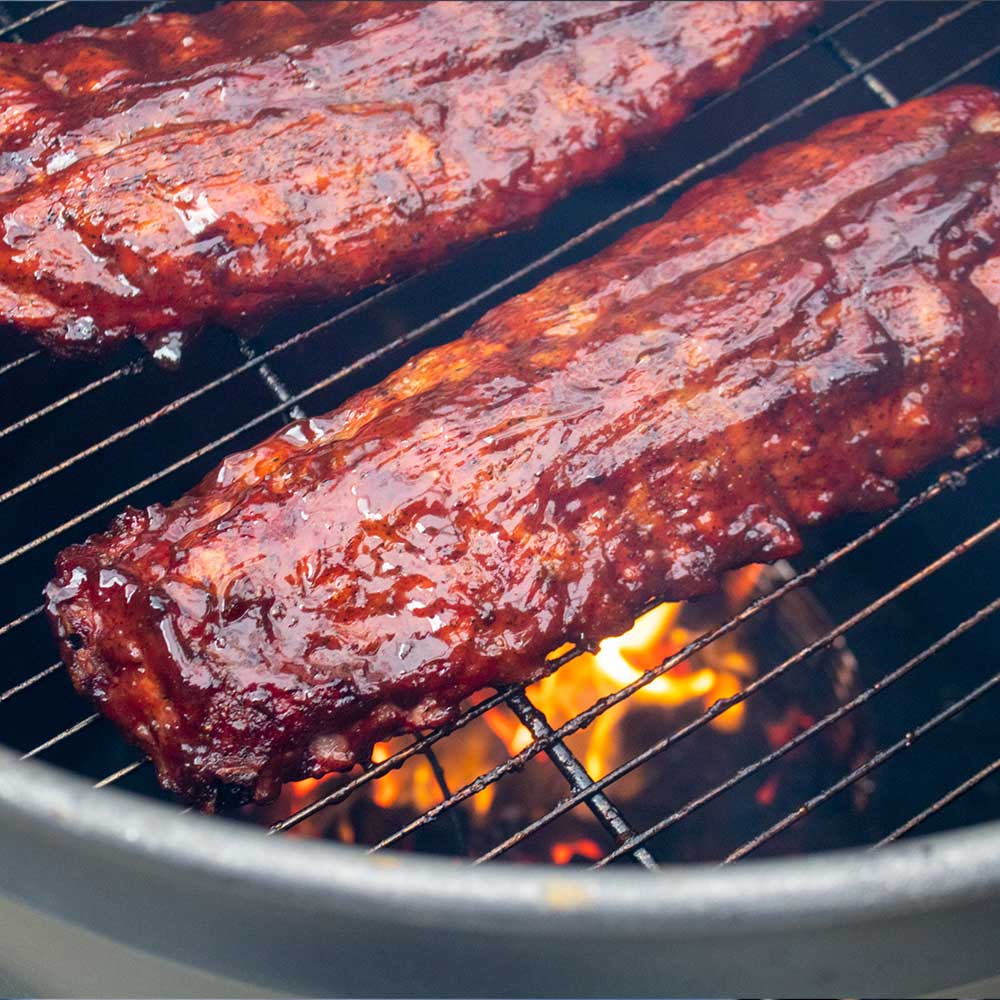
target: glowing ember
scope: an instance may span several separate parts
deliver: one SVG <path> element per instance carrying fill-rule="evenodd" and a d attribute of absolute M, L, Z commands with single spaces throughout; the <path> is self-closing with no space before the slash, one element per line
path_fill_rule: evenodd
<path fill-rule="evenodd" d="M 773 774 L 758 788 L 755 794 L 755 798 L 758 804 L 764 807 L 770 807 L 776 799 L 780 780 L 779 774 Z"/>
<path fill-rule="evenodd" d="M 777 748 L 785 743 L 814 724 L 816 720 L 810 715 L 796 706 L 791 706 L 780 720 L 767 724 L 765 728 L 768 741 L 772 747 Z"/>
<path fill-rule="evenodd" d="M 565 865 L 577 859 L 597 860 L 604 856 L 605 851 L 593 840 L 588 838 L 581 838 L 568 842 L 558 842 L 553 844 L 550 852 L 551 860 L 558 865 Z"/>

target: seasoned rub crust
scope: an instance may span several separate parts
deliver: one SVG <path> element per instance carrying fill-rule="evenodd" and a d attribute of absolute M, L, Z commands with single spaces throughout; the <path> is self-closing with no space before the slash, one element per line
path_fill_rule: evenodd
<path fill-rule="evenodd" d="M 723 570 L 799 551 L 799 528 L 844 512 L 876 509 L 895 501 L 896 483 L 1000 416 L 1000 252 L 1000 97 L 984 88 L 961 88 L 886 111 L 834 123 L 803 142 L 775 149 L 687 193 L 664 218 L 488 313 L 461 340 L 420 354 L 394 375 L 322 418 L 295 423 L 255 448 L 229 458 L 193 491 L 170 506 L 125 511 L 106 532 L 60 554 L 48 606 L 75 684 L 152 756 L 165 786 L 210 808 L 220 797 L 266 799 L 283 781 L 350 767 L 380 738 L 441 724 L 475 690 L 539 677 L 548 652 L 568 641 L 588 644 L 623 630 L 652 600 L 689 598 L 713 588 Z"/>
<path fill-rule="evenodd" d="M 434 264 L 464 243 L 527 223 L 572 188 L 608 172 L 622 160 L 626 144 L 669 130 L 700 99 L 735 85 L 766 46 L 791 34 L 818 14 L 818 2 L 477 2 L 231 3 L 207 14 L 150 14 L 128 27 L 76 30 L 35 45 L 0 44 L 0 325 L 19 327 L 59 354 L 98 354 L 134 335 L 173 360 L 183 340 L 213 321 L 252 334 L 263 318 L 284 304 L 338 296 Z"/>

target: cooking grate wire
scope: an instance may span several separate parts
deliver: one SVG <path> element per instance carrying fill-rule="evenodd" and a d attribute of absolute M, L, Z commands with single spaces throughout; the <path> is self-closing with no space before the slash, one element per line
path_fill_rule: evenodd
<path fill-rule="evenodd" d="M 27 362 L 42 355 L 42 350 L 35 350 L 29 352 L 1 365 L 0 366 L 0 376 L 1 376 Z"/>
<path fill-rule="evenodd" d="M 997 758 L 908 820 L 873 845 L 873 849 L 882 847 L 893 842 L 914 829 L 975 787 L 1000 769 L 1000 758 Z"/>
<path fill-rule="evenodd" d="M 44 5 L 15 20 L 10 20 L 6 18 L 0 26 L 0 39 L 8 35 L 18 40 L 16 33 L 19 29 L 67 5 L 70 0 L 54 0 L 54 2 Z"/>
<path fill-rule="evenodd" d="M 751 764 L 743 767 L 728 779 L 702 795 L 691 800 L 678 810 L 621 845 L 593 866 L 602 867 L 672 826 L 734 786 L 799 747 L 817 734 L 845 717 L 969 631 L 1000 609 L 1000 598 L 997 598 L 900 666 L 842 705 Z M 753 848 L 748 848 L 744 853 L 759 846 L 803 817 L 808 811 L 802 807 L 771 828 L 767 833 L 753 839 Z M 871 765 L 866 769 L 858 768 L 836 788 L 841 789 L 861 778 L 877 765 Z M 941 714 L 926 731 L 951 716 Z M 992 687 L 992 683 L 977 690 L 976 698 Z M 913 735 L 909 734 L 904 740 L 905 745 L 912 743 Z M 826 800 L 817 798 L 815 805 Z M 727 861 L 735 859 L 736 855 L 730 855 Z M 832 792 L 824 792 L 827 798 Z"/>
<path fill-rule="evenodd" d="M 904 736 L 888 747 L 880 751 L 856 768 L 818 794 L 812 797 L 782 819 L 743 844 L 724 859 L 723 864 L 728 864 L 746 856 L 800 820 L 810 812 L 902 751 L 912 746 L 917 740 L 962 711 L 982 696 L 1000 685 L 1000 671 L 990 678 Z M 1000 598 L 984 609 L 984 618 L 1000 606 Z"/>
<path fill-rule="evenodd" d="M 891 525 L 945 493 L 964 488 L 970 476 L 999 454 L 996 448 L 932 484 L 868 530 L 853 539 L 627 686 L 554 730 L 521 687 L 495 693 L 443 728 L 421 737 L 377 765 L 370 765 L 347 783 L 271 826 L 271 834 L 287 830 L 422 753 L 429 761 L 444 799 L 371 849 L 387 847 L 446 813 L 451 816 L 458 854 L 467 850 L 453 807 L 544 750 L 563 775 L 572 793 L 550 812 L 477 860 L 495 857 L 576 805 L 586 802 L 617 844 L 596 866 L 602 866 L 627 854 L 649 869 L 656 863 L 643 845 L 662 828 L 684 817 L 675 814 L 638 834 L 604 792 L 612 776 L 595 781 L 562 741 L 611 707 L 870 541 Z M 812 37 L 745 80 L 742 89 L 823 44 L 847 67 L 848 72 L 676 176 L 431 320 L 412 329 L 295 394 L 289 391 L 267 363 L 272 357 L 395 294 L 420 277 L 377 290 L 342 311 L 258 353 L 250 345 L 240 344 L 244 362 L 0 495 L 1 504 L 225 384 L 251 368 L 259 372 L 279 404 L 153 474 L 0 557 L 1 567 L 160 479 L 204 457 L 266 420 L 291 413 L 302 401 L 399 350 L 415 345 L 444 323 L 471 310 L 662 199 L 717 164 L 857 79 L 890 106 L 897 98 L 871 70 L 981 5 L 983 0 L 956 4 L 930 23 L 864 62 L 853 55 L 836 35 L 850 24 L 867 17 L 888 0 L 875 0 Z M 502 703 L 512 710 L 531 732 L 534 741 L 521 753 L 452 793 L 433 744 Z M 808 801 L 801 808 L 742 845 L 726 861 L 751 852 L 811 810 L 989 691 L 1000 679 L 1000 673 Z M 801 662 L 849 628 L 966 551 L 995 530 L 1000 519 L 976 533 L 774 670 L 783 671 Z M 831 725 L 837 712 L 846 714 L 993 613 L 1000 605 L 999 598 L 805 732 Z M 113 370 L 0 429 L 2 439 L 71 403 L 141 371 L 149 362 L 144 359 Z M 906 833 L 999 769 L 999 761 L 987 766 L 878 842 L 887 843 Z M 714 797 L 807 739 L 803 732 L 708 793 Z M 920 93 L 928 93 L 969 73 L 1000 52 L 1000 44 L 972 58 Z M 91 714 L 25 753 L 36 757 L 93 724 L 99 716 Z M 0 693 L 0 704 L 59 672 L 56 662 Z M 60 0 L 0 26 L 0 38 L 66 5 Z M 113 784 L 149 762 L 141 757 L 96 782 L 98 789 Z M 764 684 L 712 706 L 695 722 L 702 725 Z M 43 609 L 37 605 L 0 627 L 1 637 L 37 617 Z M 0 366 L 0 378 L 42 356 L 31 351 Z M 702 795 L 677 811 L 685 816 L 708 800 Z M 693 117 L 733 97 L 731 92 L 706 103 Z M 630 770 L 641 762 L 638 757 L 620 766 Z M 647 759 L 660 749 L 649 748 L 638 756 Z M 581 650 L 572 650 L 556 662 L 565 662 Z"/>

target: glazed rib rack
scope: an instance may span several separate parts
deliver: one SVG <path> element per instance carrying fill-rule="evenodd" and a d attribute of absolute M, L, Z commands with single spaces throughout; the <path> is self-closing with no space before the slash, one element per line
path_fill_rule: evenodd
<path fill-rule="evenodd" d="M 616 692 L 554 726 L 523 689 L 501 691 L 467 710 L 453 723 L 322 789 L 305 804 L 269 820 L 275 834 L 295 830 L 356 795 L 417 757 L 427 759 L 438 784 L 438 802 L 373 837 L 368 846 L 430 849 L 482 860 L 516 855 L 574 809 L 590 810 L 604 838 L 596 865 L 627 860 L 650 868 L 672 859 L 676 833 L 781 767 L 792 767 L 850 718 L 865 735 L 847 756 L 818 771 L 792 809 L 743 814 L 712 859 L 729 862 L 758 851 L 798 849 L 792 833 L 805 822 L 818 827 L 812 845 L 880 844 L 919 830 L 961 825 L 998 815 L 1000 740 L 991 717 L 1000 684 L 1000 594 L 991 570 L 1000 551 L 1000 448 L 988 440 L 982 450 L 945 463 L 912 484 L 903 506 L 878 517 L 849 519 L 809 536 L 807 552 L 757 600 Z M 323 412 L 386 374 L 418 349 L 455 337 L 486 309 L 658 215 L 687 187 L 772 144 L 800 137 L 836 117 L 896 103 L 960 81 L 1000 86 L 1000 20 L 987 2 L 909 4 L 878 0 L 835 4 L 809 32 L 778 47 L 738 90 L 708 102 L 658 148 L 634 155 L 614 178 L 561 202 L 534 229 L 475 247 L 450 266 L 330 307 L 282 317 L 252 343 L 214 330 L 190 352 L 180 373 L 163 373 L 139 353 L 97 366 L 52 362 L 23 343 L 0 347 L 0 741 L 88 777 L 100 788 L 117 785 L 157 795 L 151 767 L 73 694 L 43 620 L 38 597 L 58 549 L 103 527 L 121 506 L 177 496 L 228 453 L 250 445 L 292 418 Z M 824 607 L 824 628 L 775 660 L 762 662 L 752 681 L 699 714 L 644 728 L 645 744 L 596 780 L 567 741 L 702 650 L 706 651 L 806 591 Z M 859 661 L 857 684 L 827 712 L 776 738 L 769 751 L 722 776 L 707 772 L 701 788 L 654 820 L 635 821 L 619 793 L 630 777 L 654 762 L 669 761 L 734 704 L 750 705 L 811 670 L 817 658 L 847 643 Z M 534 758 L 549 761 L 565 782 L 560 796 L 494 832 L 486 849 L 457 820 L 462 804 L 499 782 L 532 780 Z M 527 728 L 531 741 L 496 765 L 459 784 L 442 765 L 440 751 L 472 722 L 501 705 Z M 122 18 L 124 5 L 56 3 L 0 8 L 0 37 L 36 41 L 75 22 L 104 23 Z"/>

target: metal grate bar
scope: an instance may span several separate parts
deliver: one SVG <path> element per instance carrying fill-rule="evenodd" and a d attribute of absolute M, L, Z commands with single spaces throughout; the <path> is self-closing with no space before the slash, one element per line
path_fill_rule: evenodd
<path fill-rule="evenodd" d="M 323 321 L 284 340 L 263 352 L 257 353 L 239 337 L 240 350 L 247 360 L 214 379 L 173 400 L 137 421 L 96 442 L 59 463 L 24 481 L 0 496 L 0 504 L 9 499 L 138 431 L 149 427 L 160 419 L 177 411 L 189 403 L 226 384 L 242 374 L 255 368 L 262 372 L 266 384 L 274 391 L 273 381 L 278 379 L 266 361 L 288 348 L 298 345 L 317 333 L 331 328 L 385 297 L 396 294 L 418 278 L 419 274 L 407 280 L 381 289 Z M 0 437 L 31 423 L 75 398 L 79 398 L 113 379 L 100 377 L 72 394 L 24 417 L 1 432 Z M 278 398 L 284 403 L 294 402 L 288 390 L 282 385 Z M 129 367 L 132 374 L 138 374 L 147 364 L 143 358 Z M 385 354 L 404 343 L 401 337 L 385 346 Z M 212 447 L 217 447 L 234 434 L 213 441 Z M 253 422 L 259 422 L 277 411 L 270 410 Z M 341 371 L 338 376 L 349 374 L 357 369 L 352 367 Z M 293 405 L 289 412 L 303 412 Z M 374 351 L 373 361 L 380 355 Z"/>
<path fill-rule="evenodd" d="M 273 407 L 225 435 L 207 444 L 112 496 L 15 549 L 8 552 L 0 557 L 0 566 L 11 562 L 40 545 L 56 537 L 65 531 L 80 524 L 92 516 L 120 502 L 133 494 L 212 452 L 252 428 L 281 413 L 283 405 Z"/>
<path fill-rule="evenodd" d="M 977 68 L 990 59 L 1000 54 L 1000 44 L 998 44 L 976 57 L 975 57 L 931 85 L 918 92 L 915 97 L 924 97 L 944 87 Z"/>
<path fill-rule="evenodd" d="M 431 768 L 443 797 L 448 798 L 451 794 L 444 770 L 433 748 L 429 747 L 423 753 Z M 456 853 L 463 857 L 467 852 L 466 840 L 460 819 L 456 813 L 450 813 L 452 832 L 456 845 Z"/>
<path fill-rule="evenodd" d="M 142 368 L 142 362 L 136 362 L 131 364 L 122 366 L 88 383 L 50 403 L 0 429 L 0 439 L 25 428 L 39 419 L 52 413 L 64 406 L 77 400 L 99 388 L 117 381 L 126 375 L 136 373 Z"/>
<path fill-rule="evenodd" d="M 244 337 L 239 337 L 238 341 L 240 353 L 250 362 L 256 362 L 257 371 L 267 387 L 278 400 L 286 404 L 290 402 L 292 393 L 267 362 L 259 360 L 256 352 Z M 290 420 L 303 420 L 307 415 L 298 405 L 291 405 L 286 413 Z"/>
<path fill-rule="evenodd" d="M 793 107 L 730 143 L 726 147 L 617 211 L 463 302 L 365 356 L 362 360 L 365 366 L 407 344 L 424 337 L 443 323 L 467 311 L 490 297 L 552 262 L 612 226 L 660 200 L 663 196 L 837 91 L 886 59 L 897 54 L 980 4 L 984 0 L 966 0 L 966 2 L 868 62 L 857 67 L 825 88 L 804 99 Z M 1 503 L 159 419 L 256 364 L 343 317 L 349 310 L 274 347 L 253 361 L 249 361 L 131 425 L 122 429 L 16 486 L 0 496 Z M 331 385 L 359 367 L 359 361 L 290 398 L 289 402 L 296 403 Z M 388 293 L 399 285 L 382 290 L 352 309 L 360 308 L 378 296 Z M 235 431 L 218 439 L 206 448 L 217 447 L 241 431 Z M 274 414 L 269 411 L 255 420 L 259 422 Z"/>
<path fill-rule="evenodd" d="M 272 834 L 284 832 L 323 809 L 341 802 L 361 787 L 400 767 L 411 757 L 426 750 L 439 740 L 466 725 L 492 708 L 504 703 L 506 693 L 498 692 L 464 712 L 452 722 L 441 727 L 422 737 L 378 764 L 369 766 L 347 784 L 318 799 L 270 827 L 268 832 Z"/>
<path fill-rule="evenodd" d="M 12 35 L 21 27 L 46 15 L 59 8 L 66 6 L 69 0 L 54 0 L 54 2 L 50 3 L 44 7 L 36 9 L 17 20 L 6 22 L 0 29 L 0 38 L 6 35 Z"/>
<path fill-rule="evenodd" d="M 669 816 L 648 828 L 629 842 L 624 843 L 595 864 L 594 868 L 600 868 L 615 860 L 632 846 L 646 843 L 653 837 L 679 822 L 720 795 L 809 740 L 818 733 L 837 722 L 922 664 L 1000 609 L 1000 598 L 997 598 L 899 667 L 856 696 L 755 762 L 739 769 L 733 776 L 702 795 L 691 800 Z"/>
<path fill-rule="evenodd" d="M 819 32 L 812 33 L 808 40 L 756 72 L 749 75 L 740 82 L 737 88 L 718 95 L 696 109 L 684 119 L 684 124 L 688 124 L 696 120 L 717 106 L 744 92 L 749 88 L 778 69 L 803 55 L 810 52 L 851 24 L 866 18 L 873 12 L 886 4 L 889 0 L 871 0 L 866 6 L 850 14 L 838 22 Z"/>
<path fill-rule="evenodd" d="M 812 797 L 795 811 L 742 845 L 726 857 L 721 864 L 729 864 L 742 858 L 797 822 L 811 811 L 913 744 L 917 740 L 941 724 L 958 714 L 975 701 L 1000 684 L 1000 672 L 961 698 L 933 716 L 921 725 L 859 766 L 817 795 Z"/>
<path fill-rule="evenodd" d="M 733 706 L 744 701 L 759 689 L 818 651 L 944 566 L 952 562 L 1000 528 L 1000 518 L 998 518 L 828 632 L 749 684 L 740 692 L 716 702 L 696 720 L 645 750 L 631 761 L 594 782 L 594 789 L 602 789 L 613 780 L 688 736 Z M 522 751 L 465 786 L 444 802 L 437 805 L 381 841 L 374 849 L 388 847 L 435 819 L 441 814 L 500 778 L 511 770 L 521 767 L 541 750 L 546 749 L 551 741 L 547 739 L 538 739 Z M 663 665 L 645 674 L 636 681 L 595 704 L 592 708 L 570 720 L 553 733 L 554 738 L 564 738 L 587 724 L 613 704 L 622 700 L 652 679 L 692 654 L 685 650 L 668 659 L 669 668 Z M 768 596 L 779 593 L 785 588 L 780 588 Z"/>
<path fill-rule="evenodd" d="M 864 83 L 886 106 L 891 108 L 899 105 L 900 101 L 888 87 L 874 74 L 866 72 L 862 74 L 861 78 Z M 846 67 L 852 70 L 857 70 L 863 64 L 844 44 L 834 37 L 826 39 L 826 45 Z"/>
<path fill-rule="evenodd" d="M 138 770 L 151 760 L 147 757 L 143 757 L 126 765 L 97 782 L 93 785 L 94 789 L 100 789 L 106 787 L 132 773 Z"/>
<path fill-rule="evenodd" d="M 932 804 L 873 845 L 873 849 L 882 847 L 898 839 L 918 826 L 945 807 L 965 794 L 984 780 L 1000 770 L 1000 757 L 978 771 Z"/>
<path fill-rule="evenodd" d="M 615 768 L 594 783 L 594 788 L 603 789 L 705 726 L 728 709 L 746 700 L 757 691 L 830 644 L 861 622 L 944 566 L 953 561 L 1000 527 L 1000 518 L 970 537 L 921 570 L 773 668 L 756 679 L 740 692 L 716 702 L 701 715 L 680 729 L 653 743 L 639 754 Z M 523 828 L 483 856 L 480 860 L 491 860 L 533 834 L 543 827 L 579 804 L 579 795 L 573 795 L 559 803 L 548 812 Z M 676 654 L 671 659 L 677 660 L 682 654 Z M 779 587 L 770 597 L 784 589 Z"/>
<path fill-rule="evenodd" d="M 6 8 L 6 4 L 0 2 L 0 27 L 9 29 L 13 20 L 8 13 Z M 19 43 L 23 42 L 21 35 L 15 31 L 11 31 L 9 38 L 13 41 Z"/>
<path fill-rule="evenodd" d="M 12 631 L 41 614 L 44 610 L 44 605 L 39 605 L 0 627 L 0 637 Z"/>
<path fill-rule="evenodd" d="M 286 340 L 258 356 L 241 338 L 239 342 L 246 361 L 215 379 L 173 400 L 149 414 L 109 435 L 0 494 L 0 503 L 6 502 L 19 494 L 141 430 L 149 427 L 159 420 L 253 368 L 257 368 L 269 388 L 285 406 L 296 403 L 289 392 L 283 385 L 276 389 L 277 377 L 265 361 L 275 354 L 304 340 L 316 332 L 334 325 L 402 286 L 402 284 L 381 290 L 330 318 Z M 108 377 L 96 380 L 65 398 L 23 418 L 0 433 L 0 437 L 30 423 L 67 402 L 113 380 Z M 271 409 L 243 427 L 245 429 L 279 412 L 282 406 Z M 143 361 L 130 367 L 137 373 L 144 365 Z M 302 412 L 297 406 L 291 405 L 288 412 Z M 219 438 L 211 446 L 216 448 L 223 439 Z M 235 436 L 238 431 L 224 437 Z"/>
<path fill-rule="evenodd" d="M 598 820 L 618 843 L 633 837 L 636 832 L 624 818 L 619 808 L 601 791 L 592 791 L 595 783 L 583 765 L 562 741 L 553 737 L 553 731 L 544 714 L 534 705 L 523 691 L 516 691 L 508 697 L 507 704 L 536 739 L 545 738 L 551 740 L 547 754 L 573 790 L 583 795 L 587 805 Z M 651 870 L 659 867 L 648 851 L 640 847 L 633 855 L 638 863 Z M 449 811 L 449 815 L 455 815 L 454 811 Z"/>
<path fill-rule="evenodd" d="M 98 713 L 93 713 L 25 753 L 19 759 L 27 760 L 49 749 L 86 728 L 96 722 L 100 717 Z"/>
<path fill-rule="evenodd" d="M 43 679 L 57 672 L 62 666 L 62 661 L 57 661 L 11 687 L 0 694 L 0 703 L 1 703 L 31 687 Z"/>
<path fill-rule="evenodd" d="M 42 355 L 42 350 L 35 350 L 0 365 L 0 376 L 4 375 L 10 371 L 29 361 Z"/>

